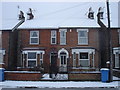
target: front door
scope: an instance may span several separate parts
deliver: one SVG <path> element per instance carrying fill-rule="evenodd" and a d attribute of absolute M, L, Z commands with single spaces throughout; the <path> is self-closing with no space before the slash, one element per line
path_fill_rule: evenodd
<path fill-rule="evenodd" d="M 57 54 L 55 53 L 51 53 L 51 58 L 50 56 L 51 60 L 51 63 L 50 68 L 52 73 L 56 73 L 58 71 L 57 68 Z"/>
<path fill-rule="evenodd" d="M 66 72 L 67 70 L 67 58 L 66 53 L 60 53 L 60 71 L 62 72 Z"/>

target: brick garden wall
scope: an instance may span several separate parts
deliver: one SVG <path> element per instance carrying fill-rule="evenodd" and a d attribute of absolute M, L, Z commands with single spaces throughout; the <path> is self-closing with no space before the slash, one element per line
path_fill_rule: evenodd
<path fill-rule="evenodd" d="M 101 75 L 100 73 L 71 73 L 67 76 L 69 76 L 69 80 L 79 80 L 77 81 L 81 80 L 82 82 L 82 80 L 87 81 L 91 81 L 89 80 L 96 81 L 100 81 Z"/>
<path fill-rule="evenodd" d="M 23 81 L 39 81 L 41 79 L 42 75 L 41 73 L 33 72 L 35 73 L 28 72 L 24 73 L 26 72 L 22 72 L 18 71 L 20 72 L 16 72 L 12 71 L 14 72 L 10 71 L 12 72 L 5 72 L 5 80 L 16 80 L 20 81 L 18 80 Z"/>

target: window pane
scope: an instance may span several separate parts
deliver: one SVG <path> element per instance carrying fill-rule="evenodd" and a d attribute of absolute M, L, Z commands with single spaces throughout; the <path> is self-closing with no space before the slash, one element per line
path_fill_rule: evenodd
<path fill-rule="evenodd" d="M 115 68 L 119 68 L 119 54 L 115 54 Z"/>
<path fill-rule="evenodd" d="M 78 31 L 78 44 L 88 44 L 88 32 L 86 31 Z"/>
<path fill-rule="evenodd" d="M 55 44 L 55 38 L 52 38 L 52 44 Z"/>
<path fill-rule="evenodd" d="M 79 38 L 79 43 L 83 43 L 84 44 L 88 43 L 88 39 L 86 38 Z"/>
<path fill-rule="evenodd" d="M 88 53 L 80 53 L 80 59 L 88 59 Z"/>
<path fill-rule="evenodd" d="M 31 43 L 38 43 L 38 38 L 31 38 Z"/>
<path fill-rule="evenodd" d="M 83 67 L 88 67 L 89 65 L 89 60 L 80 60 L 80 66 Z"/>
<path fill-rule="evenodd" d="M 66 64 L 66 56 L 64 56 L 64 64 Z"/>
<path fill-rule="evenodd" d="M 51 31 L 51 35 L 52 37 L 56 37 L 56 31 Z"/>
<path fill-rule="evenodd" d="M 73 57 L 74 61 L 76 58 L 76 54 L 74 52 Z"/>
<path fill-rule="evenodd" d="M 61 31 L 60 34 L 60 44 L 66 44 L 66 32 L 65 31 Z"/>
<path fill-rule="evenodd" d="M 36 52 L 29 52 L 28 55 L 28 59 L 36 59 Z"/>
<path fill-rule="evenodd" d="M 61 56 L 61 65 L 63 65 L 63 56 Z"/>
<path fill-rule="evenodd" d="M 36 61 L 28 61 L 28 67 L 35 67 L 36 65 Z"/>
<path fill-rule="evenodd" d="M 31 37 L 38 37 L 38 32 L 36 31 L 31 31 Z"/>

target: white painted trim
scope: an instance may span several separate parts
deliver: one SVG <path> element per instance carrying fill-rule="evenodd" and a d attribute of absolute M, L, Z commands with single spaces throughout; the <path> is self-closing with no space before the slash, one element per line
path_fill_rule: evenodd
<path fill-rule="evenodd" d="M 0 54 L 1 52 L 4 56 L 5 54 L 5 50 L 0 50 Z"/>
<path fill-rule="evenodd" d="M 27 59 L 26 57 L 27 61 L 26 65 L 28 68 L 28 61 L 35 61 L 35 59 L 31 60 L 33 59 L 29 60 L 31 59 L 28 59 L 28 53 L 31 52 L 35 52 L 36 54 L 36 67 L 38 65 L 37 62 L 37 55 L 41 53 L 42 53 L 42 58 L 44 53 L 45 55 L 45 51 L 39 50 L 33 50 L 35 51 L 31 50 L 25 50 L 27 51 L 22 51 L 23 56 L 25 54 L 27 54 Z M 42 59 L 42 61 L 43 61 L 43 60 Z"/>
<path fill-rule="evenodd" d="M 69 58 L 69 54 L 67 50 L 63 48 L 59 50 L 58 53 L 58 58 L 60 58 L 60 54 L 61 52 L 65 52 L 67 56 L 65 57 Z"/>
<path fill-rule="evenodd" d="M 72 55 L 75 51 L 76 54 L 79 54 L 81 52 L 88 52 L 89 54 L 94 53 L 95 55 L 95 49 L 72 49 Z"/>
<path fill-rule="evenodd" d="M 87 29 L 77 29 L 77 32 L 81 31 L 85 31 L 89 32 L 89 30 Z"/>
<path fill-rule="evenodd" d="M 113 54 L 117 54 L 116 53 L 120 54 L 120 47 L 116 47 L 114 48 L 113 49 Z"/>
<path fill-rule="evenodd" d="M 21 54 L 27 54 L 29 52 L 36 52 L 38 54 L 42 53 L 45 54 L 45 51 L 41 50 L 26 50 L 21 52 L 23 53 Z"/>
<path fill-rule="evenodd" d="M 59 32 L 63 31 L 67 32 L 67 29 L 59 29 Z"/>
<path fill-rule="evenodd" d="M 30 31 L 30 44 L 33 45 L 39 44 L 39 31 Z M 38 43 L 31 43 L 31 38 L 38 38 Z M 38 36 L 36 37 L 31 37 L 31 32 L 37 32 L 38 34 Z"/>
<path fill-rule="evenodd" d="M 115 54 L 115 68 L 119 68 L 120 64 L 119 66 L 120 61 L 119 58 L 119 54 L 117 54 L 119 53 Z"/>

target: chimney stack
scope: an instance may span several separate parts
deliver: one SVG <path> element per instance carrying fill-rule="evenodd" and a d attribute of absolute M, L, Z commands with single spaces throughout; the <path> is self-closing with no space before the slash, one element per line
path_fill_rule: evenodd
<path fill-rule="evenodd" d="M 99 7 L 98 12 L 98 17 L 101 19 L 103 19 L 103 15 L 104 11 L 102 7 Z"/>
<path fill-rule="evenodd" d="M 34 18 L 34 15 L 32 13 L 32 9 L 30 7 L 29 10 L 27 13 L 27 19 L 30 20 Z"/>
<path fill-rule="evenodd" d="M 21 11 L 20 10 L 19 16 L 19 20 L 21 20 L 25 18 L 24 15 L 25 14 Z"/>
<path fill-rule="evenodd" d="M 88 18 L 93 19 L 94 19 L 94 13 L 92 9 L 92 7 L 89 8 Z"/>

